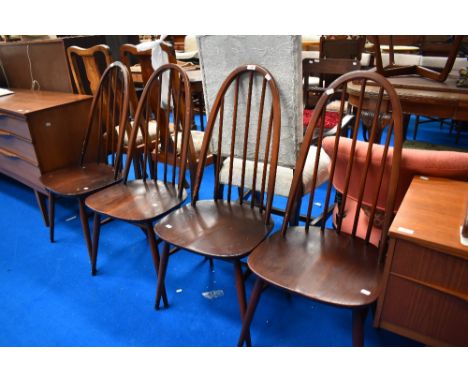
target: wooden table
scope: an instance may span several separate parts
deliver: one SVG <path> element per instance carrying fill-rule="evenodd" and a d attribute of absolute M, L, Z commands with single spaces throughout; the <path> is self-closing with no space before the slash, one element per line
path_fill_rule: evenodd
<path fill-rule="evenodd" d="M 375 323 L 378 326 L 429 345 L 447 345 L 468 346 L 468 248 L 460 243 L 460 227 L 463 223 L 468 199 L 468 183 L 439 178 L 414 177 L 390 229 L 390 241 L 384 273 L 384 289 L 379 299 Z"/>
<path fill-rule="evenodd" d="M 32 188 L 34 191 L 46 225 L 48 225 L 48 219 L 45 207 L 45 197 L 46 191 L 40 180 L 41 174 L 78 163 L 92 97 L 83 95 L 45 91 L 35 91 L 23 89 L 12 89 L 14 94 L 0 97 L 0 172 L 9 176 Z"/>
<path fill-rule="evenodd" d="M 402 76 L 387 78 L 394 87 L 400 99 L 403 112 L 407 116 L 405 126 L 404 136 L 406 136 L 407 127 L 410 115 L 413 114 L 423 116 L 443 118 L 449 118 L 461 121 L 468 121 L 468 88 L 456 88 L 456 78 L 450 77 L 444 82 L 435 81 L 417 76 Z M 349 101 L 354 107 L 358 105 L 361 86 L 358 84 L 349 84 L 347 90 L 349 97 Z M 377 98 L 378 92 L 377 88 L 370 85 L 367 85 L 365 93 L 366 100 L 371 102 Z"/>

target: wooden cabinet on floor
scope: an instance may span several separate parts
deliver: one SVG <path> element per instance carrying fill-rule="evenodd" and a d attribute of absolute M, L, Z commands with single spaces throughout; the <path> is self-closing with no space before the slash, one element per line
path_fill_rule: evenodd
<path fill-rule="evenodd" d="M 92 97 L 87 96 L 47 91 L 35 91 L 23 89 L 12 89 L 15 93 L 11 95 L 0 97 L 0 172 L 9 176 L 32 188 L 35 192 L 46 226 L 49 220 L 45 211 L 44 195 L 46 191 L 39 178 L 44 173 L 78 163 Z"/>
<path fill-rule="evenodd" d="M 391 240 L 385 269 L 384 289 L 379 300 L 375 325 L 429 345 L 438 346 L 452 345 L 457 346 L 468 346 L 468 248 L 460 243 L 460 228 L 463 224 L 468 198 L 468 183 L 440 178 L 415 177 L 391 226 L 390 233 Z"/>

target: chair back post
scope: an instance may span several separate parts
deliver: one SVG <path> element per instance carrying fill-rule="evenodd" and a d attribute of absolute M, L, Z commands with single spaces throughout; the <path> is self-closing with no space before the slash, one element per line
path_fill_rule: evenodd
<path fill-rule="evenodd" d="M 94 96 L 88 118 L 88 123 L 82 146 L 80 161 L 82 167 L 85 163 L 85 158 L 88 153 L 91 141 L 96 144 L 96 163 L 107 162 L 108 154 L 112 155 L 112 164 L 114 168 L 114 177 L 116 180 L 121 171 L 124 135 L 128 127 L 130 114 L 129 110 L 130 76 L 126 67 L 120 62 L 115 62 L 110 64 L 103 74 L 96 92 Z M 116 126 L 120 126 L 116 136 Z"/>
<path fill-rule="evenodd" d="M 124 171 L 124 182 L 127 181 L 131 162 L 134 158 L 137 142 L 137 138 L 139 131 L 144 140 L 143 165 L 143 180 L 148 179 L 147 168 L 151 169 L 149 176 L 154 182 L 158 176 L 158 163 L 162 161 L 164 171 L 163 176 L 164 182 L 168 182 L 168 165 L 172 166 L 172 171 L 169 175 L 169 181 L 175 186 L 176 170 L 176 163 L 180 163 L 178 182 L 178 197 L 182 198 L 184 178 L 187 160 L 187 151 L 189 143 L 191 122 L 191 92 L 189 78 L 182 68 L 174 64 L 165 64 L 160 67 L 150 76 L 139 101 L 132 130 L 130 134 L 127 156 L 132 159 L 127 161 Z M 151 142 L 150 135 L 148 131 L 148 123 L 153 115 L 156 120 L 156 135 L 155 142 Z M 173 115 L 174 135 L 172 138 L 169 126 L 169 114 Z M 168 94 L 162 94 L 164 89 L 163 82 L 169 81 Z M 181 143 L 180 155 L 177 153 L 180 139 Z M 182 132 L 181 139 L 177 132 Z"/>
<path fill-rule="evenodd" d="M 251 208 L 256 200 L 260 202 L 260 209 L 265 211 L 265 220 L 269 223 L 276 178 L 276 169 L 278 162 L 278 154 L 280 141 L 281 119 L 279 92 L 277 85 L 270 73 L 262 67 L 257 65 L 242 65 L 231 72 L 223 82 L 217 94 L 210 114 L 201 149 L 192 201 L 193 206 L 197 203 L 202 178 L 209 147 L 212 140 L 216 122 L 218 122 L 218 129 L 215 165 L 215 182 L 214 191 L 215 199 L 220 199 L 224 196 L 219 193 L 220 179 L 220 174 L 224 158 L 228 158 L 229 175 L 226 184 L 228 188 L 227 201 L 231 203 L 231 195 L 235 156 L 242 161 L 239 195 L 243 195 L 245 186 L 252 193 Z M 258 109 L 258 116 L 256 126 L 251 126 L 252 114 L 252 103 L 255 78 L 262 81 L 256 93 L 260 90 L 260 99 Z M 226 104 L 226 96 L 228 92 L 234 93 L 232 105 L 233 110 L 232 121 L 224 121 L 224 109 L 232 106 Z M 248 148 L 254 146 L 253 163 L 253 168 L 246 168 Z M 245 120 L 242 133 L 242 118 L 238 118 L 240 104 L 245 107 Z M 246 171 L 253 171 L 253 181 L 251 185 L 245 183 Z M 245 92 L 239 88 L 244 76 L 248 78 L 242 83 L 247 89 L 245 98 L 241 93 Z M 271 99 L 271 106 L 265 104 L 267 99 Z M 243 203 L 245 198 L 240 197 L 238 202 Z M 223 147 L 228 147 L 228 152 L 223 152 Z M 262 127 L 267 124 L 266 132 Z M 258 180 L 261 176 L 259 188 Z M 265 205 L 265 192 L 267 193 Z"/>
<path fill-rule="evenodd" d="M 327 139 L 334 139 L 331 160 L 329 182 L 327 189 L 324 211 L 327 211 L 332 189 L 332 185 L 335 180 L 335 169 L 339 154 L 340 140 L 348 139 L 342 137 L 341 128 L 341 123 L 344 111 L 344 103 L 347 84 L 352 82 L 361 84 L 361 92 L 354 125 L 348 157 L 343 158 L 347 164 L 342 189 L 343 198 L 339 210 L 337 221 L 337 232 L 341 231 L 342 216 L 344 215 L 347 198 L 352 194 L 356 201 L 356 208 L 351 236 L 356 236 L 361 207 L 365 204 L 370 206 L 371 211 L 365 239 L 368 244 L 377 208 L 385 209 L 385 216 L 379 248 L 381 257 L 385 250 L 388 231 L 393 215 L 398 179 L 402 145 L 402 111 L 399 99 L 392 85 L 382 75 L 365 71 L 356 71 L 344 75 L 335 80 L 321 97 L 318 102 L 306 132 L 300 151 L 289 195 L 281 232 L 285 236 L 294 204 L 298 195 L 298 189 L 302 183 L 303 172 L 312 140 L 317 138 L 317 147 L 305 229 L 309 229 L 310 220 L 317 178 L 318 165 L 322 149 L 326 104 L 338 94 L 341 98 L 338 127 L 335 136 Z M 361 111 L 372 107 L 374 113 L 369 141 L 365 155 L 359 155 L 356 150 Z M 392 112 L 382 156 L 375 169 L 373 165 L 373 143 L 381 126 L 381 113 Z M 378 87 L 377 102 L 365 102 L 366 85 Z M 394 139 L 391 168 L 388 168 L 387 158 L 390 150 L 390 144 L 392 135 Z M 353 171 L 357 161 L 364 160 L 362 175 Z M 367 180 L 370 173 L 377 177 L 377 181 L 371 184 Z M 384 179 L 390 171 L 389 181 L 385 190 Z M 378 203 L 382 194 L 384 198 L 383 206 Z M 325 219 L 323 219 L 321 229 L 325 230 Z"/>

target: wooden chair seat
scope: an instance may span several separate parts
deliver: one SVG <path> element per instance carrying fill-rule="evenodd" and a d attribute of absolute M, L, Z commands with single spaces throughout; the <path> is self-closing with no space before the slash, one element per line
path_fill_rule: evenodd
<path fill-rule="evenodd" d="M 221 258 L 233 258 L 245 256 L 258 246 L 271 231 L 274 223 L 265 224 L 264 215 L 256 208 L 252 208 L 247 204 L 240 205 L 221 200 L 202 200 L 193 205 L 185 205 L 160 221 L 154 228 L 156 233 L 161 239 L 178 247 L 201 254 Z"/>
<path fill-rule="evenodd" d="M 114 167 L 101 163 L 88 163 L 81 166 L 76 166 L 58 170 L 45 174 L 40 178 L 46 189 L 58 195 L 78 197 L 84 196 L 111 185 L 119 182 L 123 179 L 120 177 L 115 178 L 114 173 Z"/>
<path fill-rule="evenodd" d="M 165 183 L 161 181 L 144 180 L 138 179 L 139 180 L 130 181 L 125 184 L 118 184 L 100 191 L 92 195 L 86 199 L 86 203 L 87 207 L 98 213 L 125 221 L 138 222 L 152 220 L 161 215 L 169 212 L 180 205 L 186 199 L 187 195 L 184 189 L 182 198 L 178 199 L 178 191 L 177 187 L 169 183 Z"/>
<path fill-rule="evenodd" d="M 289 227 L 284 238 L 279 232 L 265 240 L 249 257 L 248 264 L 252 271 L 267 282 L 295 293 L 326 303 L 347 307 L 356 307 L 369 305 L 375 301 L 378 297 L 383 268 L 382 263 L 378 263 L 378 248 L 359 239 L 354 239 L 348 235 L 340 235 L 334 230 L 325 229 L 322 233 L 320 228 L 311 227 L 307 233 L 302 227 Z"/>

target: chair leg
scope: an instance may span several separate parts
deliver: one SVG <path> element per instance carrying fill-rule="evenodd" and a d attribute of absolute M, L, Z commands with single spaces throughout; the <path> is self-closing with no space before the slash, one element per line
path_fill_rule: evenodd
<path fill-rule="evenodd" d="M 95 212 L 93 220 L 93 238 L 92 242 L 91 263 L 91 273 L 94 277 L 96 274 L 96 268 L 98 249 L 99 238 L 100 234 L 101 220 L 100 215 L 96 212 Z"/>
<path fill-rule="evenodd" d="M 247 310 L 245 315 L 243 321 L 242 329 L 239 337 L 237 346 L 242 346 L 246 340 L 248 334 L 250 337 L 250 326 L 259 300 L 264 287 L 264 282 L 261 278 L 257 278 L 251 296 Z"/>
<path fill-rule="evenodd" d="M 86 210 L 84 201 L 81 197 L 79 200 L 79 208 L 80 218 L 85 239 L 88 251 L 88 254 L 91 260 L 92 254 L 91 256 L 92 250 L 92 246 L 90 233 L 89 224 L 86 212 Z"/>
<path fill-rule="evenodd" d="M 368 310 L 368 306 L 364 306 L 366 307 L 361 307 L 353 308 L 352 313 L 352 342 L 354 347 L 359 347 L 364 345 L 364 324 L 367 314 Z"/>
<path fill-rule="evenodd" d="M 234 266 L 237 294 L 239 305 L 241 317 L 242 323 L 246 314 L 247 308 L 245 288 L 244 279 L 240 259 L 234 261 Z M 250 331 L 248 327 L 245 334 L 245 341 L 247 346 L 251 346 L 251 342 Z"/>
<path fill-rule="evenodd" d="M 156 276 L 158 275 L 160 267 L 160 258 L 155 236 L 153 228 L 151 223 L 147 223 L 146 226 L 147 238 L 150 245 L 151 252 L 153 260 L 153 264 L 155 269 Z M 168 306 L 168 303 L 166 291 L 164 283 L 162 285 L 162 297 L 165 308 Z"/>
<path fill-rule="evenodd" d="M 417 133 L 419 124 L 419 120 L 420 116 L 418 115 L 417 114 L 414 126 L 413 139 L 414 140 L 416 140 Z"/>
<path fill-rule="evenodd" d="M 170 253 L 169 243 L 165 242 L 163 244 L 163 252 L 161 257 L 158 275 L 157 286 L 156 296 L 155 309 L 159 311 L 161 297 L 163 292 L 165 289 L 165 279 L 167 268 L 169 255 Z M 166 309 L 169 305 L 168 303 L 165 305 Z"/>
<path fill-rule="evenodd" d="M 55 215 L 55 197 L 53 193 L 49 191 L 49 195 L 48 199 L 49 199 L 48 203 L 49 215 L 49 230 L 50 242 L 53 243 L 54 241 L 54 235 Z"/>

